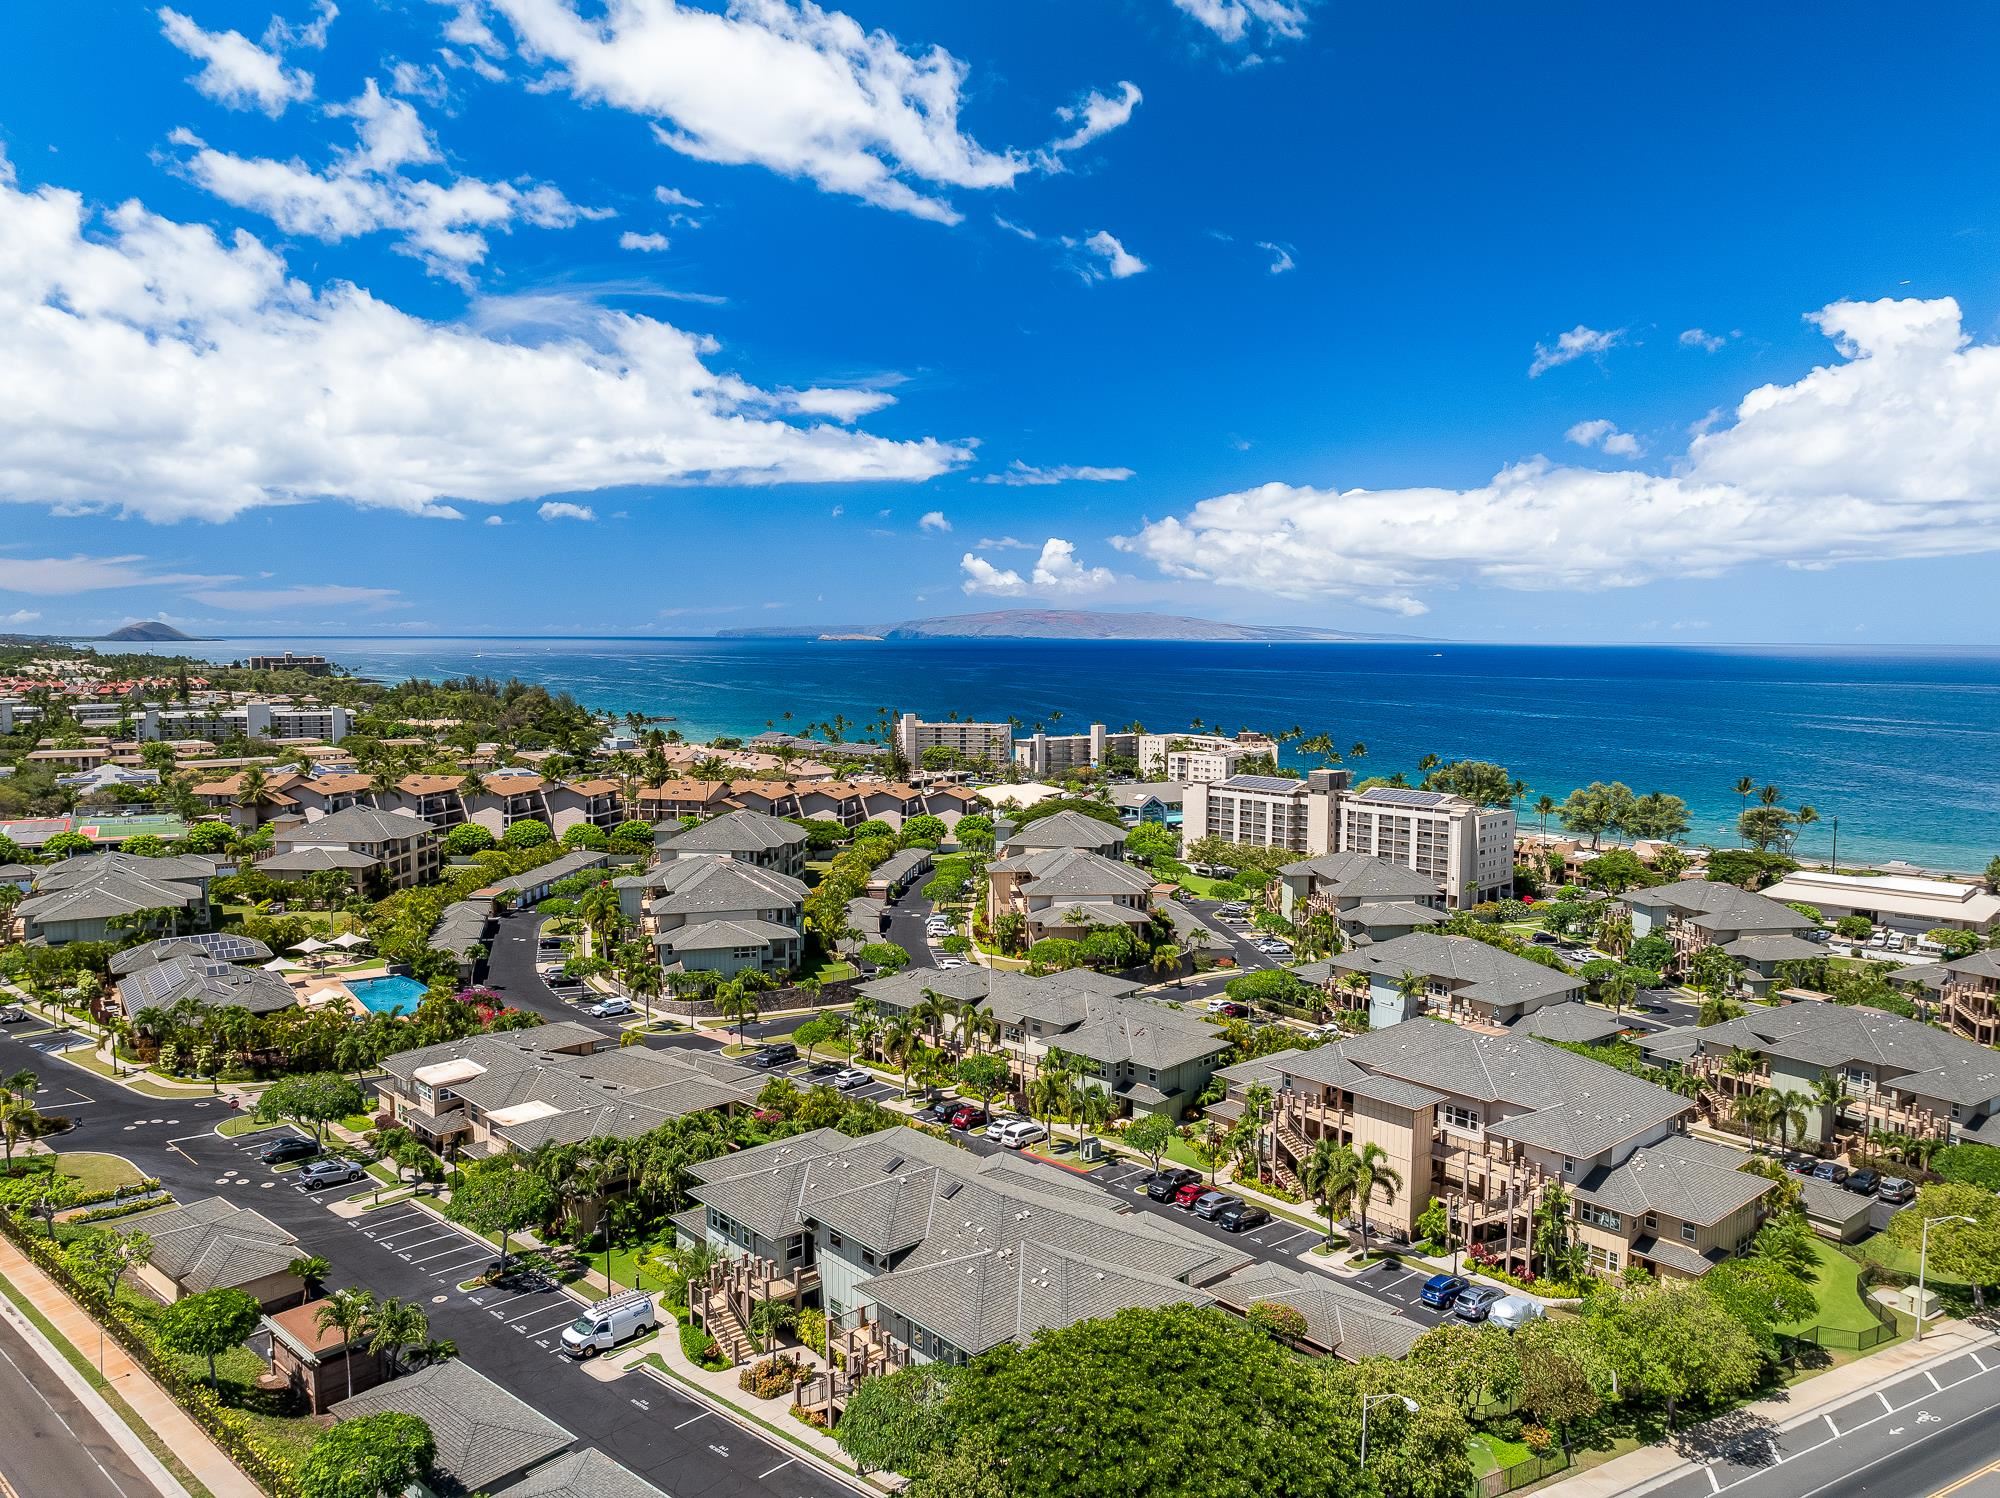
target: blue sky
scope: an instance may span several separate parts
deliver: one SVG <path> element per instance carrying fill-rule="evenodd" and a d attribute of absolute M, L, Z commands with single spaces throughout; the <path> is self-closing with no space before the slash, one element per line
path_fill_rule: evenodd
<path fill-rule="evenodd" d="M 154 616 L 199 633 L 684 632 L 786 623 L 863 624 L 996 607 L 1138 608 L 1469 639 L 1982 643 L 2000 528 L 2000 348 L 1995 348 L 1996 129 L 1984 73 L 2000 20 L 1976 10 L 1887 25 L 1878 7 L 1823 6 L 1810 24 L 1741 7 L 1335 7 L 1310 0 L 1018 0 L 976 8 L 852 0 L 848 9 L 562 0 L 119 4 L 80 28 L 70 7 L 22 0 L 0 22 L 0 627 L 83 632 Z"/>

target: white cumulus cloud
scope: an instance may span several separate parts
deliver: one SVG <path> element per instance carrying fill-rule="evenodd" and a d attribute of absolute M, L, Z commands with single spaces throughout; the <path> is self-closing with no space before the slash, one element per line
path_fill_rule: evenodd
<path fill-rule="evenodd" d="M 1637 456 L 1642 446 L 1634 435 L 1620 430 L 1613 421 L 1601 418 L 1576 422 L 1564 432 L 1565 440 L 1575 445 L 1596 449 L 1613 456 Z"/>
<path fill-rule="evenodd" d="M 1060 168 L 1054 157 L 1062 153 L 1074 151 L 1128 123 L 1143 97 L 1140 89 L 1131 81 L 1121 81 L 1115 98 L 1092 89 L 1076 105 L 1058 109 L 1058 118 L 1075 127 L 1070 133 L 1051 142 L 1048 148 L 1049 160 L 1046 164 Z"/>
<path fill-rule="evenodd" d="M 336 9 L 330 0 L 319 0 L 313 21 L 295 28 L 274 15 L 259 43 L 234 30 L 210 33 L 184 13 L 163 6 L 157 13 L 163 35 L 173 46 L 204 65 L 189 81 L 203 96 L 232 109 L 256 109 L 276 119 L 290 103 L 312 97 L 314 82 L 311 73 L 284 65 L 283 53 L 291 47 L 322 48 Z"/>
<path fill-rule="evenodd" d="M 18 609 L 6 614 L 0 614 L 0 624 L 23 625 L 39 620 L 42 616 L 40 612 L 26 609 Z"/>
<path fill-rule="evenodd" d="M 1147 271 L 1147 264 L 1127 250 L 1119 240 L 1107 231 L 1097 230 L 1080 241 L 1066 237 L 1061 243 L 1070 248 L 1080 248 L 1095 258 L 1080 265 L 1079 272 L 1086 280 L 1125 279 Z"/>
<path fill-rule="evenodd" d="M 976 481 L 983 484 L 1022 487 L 1050 486 L 1073 481 L 1096 482 L 1120 482 L 1134 477 L 1134 470 L 1126 467 L 1110 467 L 1079 465 L 1034 466 L 1017 459 L 1004 470 L 979 476 Z"/>
<path fill-rule="evenodd" d="M 385 96 L 371 78 L 358 98 L 329 112 L 353 117 L 358 138 L 356 146 L 335 151 L 331 164 L 316 171 L 297 159 L 247 158 L 215 150 L 187 131 L 175 132 L 174 141 L 190 151 L 180 168 L 195 183 L 233 205 L 267 216 L 283 231 L 335 242 L 375 232 L 394 232 L 400 250 L 418 257 L 431 271 L 460 280 L 487 255 L 486 231 L 508 232 L 517 221 L 544 228 L 568 227 L 581 219 L 608 218 L 610 211 L 577 207 L 555 186 L 526 180 L 518 184 L 448 176 L 442 181 L 411 174 L 409 167 L 440 167 L 442 158 L 433 137 L 407 100 Z"/>
<path fill-rule="evenodd" d="M 959 118 L 967 67 L 944 49 L 908 50 L 891 34 L 805 0 L 735 0 L 722 14 L 669 0 L 613 0 L 585 15 L 572 0 L 492 0 L 492 8 L 507 19 L 526 58 L 551 65 L 545 82 L 587 102 L 604 103 L 655 120 L 659 142 L 691 158 L 724 164 L 757 165 L 885 208 L 951 224 L 961 218 L 942 190 L 1006 188 L 1034 164 L 1023 152 L 988 150 L 961 129 Z"/>
<path fill-rule="evenodd" d="M 1073 542 L 1052 536 L 1045 541 L 1028 578 L 1024 579 L 1017 570 L 1000 568 L 972 551 L 961 557 L 962 590 L 969 594 L 989 594 L 997 596 L 1020 596 L 1031 593 L 1073 596 L 1099 591 L 1117 581 L 1115 575 L 1109 568 L 1086 566 L 1077 561 Z"/>
<path fill-rule="evenodd" d="M 537 513 L 543 521 L 570 520 L 586 522 L 593 521 L 597 518 L 592 508 L 567 502 L 551 501 L 540 504 Z"/>
<path fill-rule="evenodd" d="M 1928 557 L 2000 550 L 2000 344 L 1971 342 L 1955 299 L 1834 302 L 1808 318 L 1834 341 L 1840 357 L 1791 382 L 1753 389 L 1719 422 L 1695 437 L 1668 473 L 1587 470 L 1535 458 L 1511 465 L 1479 488 L 1323 489 L 1277 483 L 1201 501 L 1185 515 L 1154 522 L 1115 544 L 1155 562 L 1168 574 L 1294 597 L 1343 597 L 1413 615 L 1424 610 L 1423 591 L 1473 582 L 1520 589 L 1604 589 L 1670 577 L 1715 576 L 1756 562 L 1817 569 L 1855 560 Z"/>
<path fill-rule="evenodd" d="M 1560 335 L 1552 344 L 1537 343 L 1528 373 L 1531 379 L 1549 370 L 1585 357 L 1601 355 L 1624 340 L 1625 329 L 1599 330 L 1580 324 L 1573 329 Z"/>
<path fill-rule="evenodd" d="M 1260 30 L 1274 37 L 1293 39 L 1303 36 L 1306 17 L 1305 0 L 1173 0 L 1174 5 L 1225 42 L 1238 43 L 1254 31 Z"/>
<path fill-rule="evenodd" d="M 1731 337 L 1740 336 L 1733 332 L 1727 336 L 1713 333 L 1699 327 L 1683 330 L 1678 337 L 1679 346 L 1690 348 L 1697 348 L 1705 352 L 1713 353 L 1721 350 Z"/>
<path fill-rule="evenodd" d="M 922 515 L 919 521 L 919 527 L 921 531 L 941 534 L 950 532 L 953 528 L 949 520 L 942 511 L 932 510 Z"/>
<path fill-rule="evenodd" d="M 345 282 L 318 289 L 290 276 L 281 257 L 245 231 L 221 241 L 210 228 L 163 219 L 132 200 L 99 217 L 73 192 L 49 186 L 27 192 L 0 157 L 0 501 L 117 511 L 157 520 L 225 519 L 255 507 L 330 499 L 437 515 L 453 500 L 490 504 L 621 486 L 926 479 L 966 461 L 970 448 L 934 440 L 892 441 L 805 418 L 819 391 L 767 392 L 707 365 L 720 346 L 657 320 L 575 302 L 540 329 L 436 323 L 410 315 Z"/>
<path fill-rule="evenodd" d="M 640 233 L 632 231 L 626 231 L 620 235 L 619 244 L 624 250 L 651 253 L 665 252 L 670 246 L 670 241 L 666 235 L 658 233 Z"/>

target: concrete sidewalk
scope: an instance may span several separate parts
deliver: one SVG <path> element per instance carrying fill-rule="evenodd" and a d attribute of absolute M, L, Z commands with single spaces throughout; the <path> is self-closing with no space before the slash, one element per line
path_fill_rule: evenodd
<path fill-rule="evenodd" d="M 216 1498 L 262 1498 L 262 1492 L 179 1406 L 129 1356 L 116 1341 L 104 1337 L 103 1372 L 122 1399 Z M 99 1342 L 99 1324 L 9 1241 L 0 1237 L 0 1274 L 13 1283 L 74 1347 L 88 1355 Z M 129 1448 L 122 1439 L 118 1444 L 170 1494 L 185 1493 L 135 1435 Z M 116 1439 L 129 1429 L 107 1406 L 104 1410 L 106 1427 Z"/>
<path fill-rule="evenodd" d="M 2000 1345 L 2000 1335 L 1957 1321 L 1934 1325 L 1921 1341 L 1911 1339 L 1846 1364 L 1731 1412 L 1729 1419 L 1755 1418 L 1783 1431 L 1855 1399 L 1865 1397 L 1889 1381 L 1976 1350 Z M 1644 1493 L 1703 1466 L 1685 1457 L 1673 1445 L 1661 1444 L 1641 1448 L 1590 1470 L 1539 1489 L 1539 1493 L 1567 1498 L 1606 1498 Z"/>

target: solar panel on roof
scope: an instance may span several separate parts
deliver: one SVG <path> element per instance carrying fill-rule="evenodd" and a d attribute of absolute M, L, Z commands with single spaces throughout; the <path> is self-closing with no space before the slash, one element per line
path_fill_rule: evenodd
<path fill-rule="evenodd" d="M 1377 787 L 1364 792 L 1361 799 L 1383 804 L 1417 807 L 1428 807 L 1435 806 L 1449 799 L 1447 793 L 1433 791 L 1388 787 Z"/>

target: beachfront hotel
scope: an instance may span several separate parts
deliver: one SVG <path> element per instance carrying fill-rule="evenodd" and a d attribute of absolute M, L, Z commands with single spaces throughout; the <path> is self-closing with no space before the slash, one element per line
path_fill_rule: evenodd
<path fill-rule="evenodd" d="M 1008 766 L 1014 758 L 1014 738 L 1012 726 L 1003 722 L 938 721 L 921 720 L 912 713 L 905 713 L 896 722 L 894 728 L 895 749 L 902 760 L 912 771 L 921 767 L 924 754 L 931 749 L 948 749 L 967 762 L 987 764 L 997 770 Z"/>

